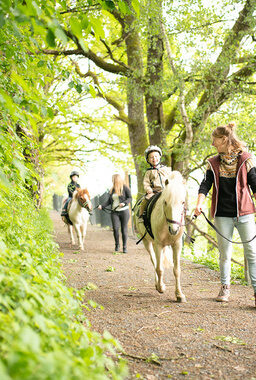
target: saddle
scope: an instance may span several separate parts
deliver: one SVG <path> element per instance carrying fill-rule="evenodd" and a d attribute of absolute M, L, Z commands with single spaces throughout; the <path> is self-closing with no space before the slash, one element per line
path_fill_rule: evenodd
<path fill-rule="evenodd" d="M 146 230 L 153 239 L 154 239 L 154 236 L 152 232 L 151 223 L 151 214 L 154 208 L 155 204 L 160 197 L 162 193 L 160 192 L 158 192 L 150 198 L 142 215 L 143 220 Z"/>

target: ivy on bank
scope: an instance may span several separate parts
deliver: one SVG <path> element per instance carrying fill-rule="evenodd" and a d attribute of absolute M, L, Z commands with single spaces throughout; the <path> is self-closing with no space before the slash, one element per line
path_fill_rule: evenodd
<path fill-rule="evenodd" d="M 0 260 L 0 380 L 21 379 L 25 380 L 34 379 L 64 380 L 79 379 L 123 379 L 127 374 L 127 367 L 123 360 L 118 358 L 117 352 L 120 348 L 117 342 L 107 333 L 102 336 L 90 329 L 88 320 L 84 317 L 79 300 L 73 297 L 73 289 L 69 289 L 64 283 L 64 278 L 60 265 L 58 246 L 53 240 L 51 223 L 46 210 L 37 211 L 25 185 L 29 177 L 29 172 L 18 155 L 19 147 L 14 135 L 2 130 L 1 138 L 2 144 L 0 148 L 0 248 L 1 252 Z"/>

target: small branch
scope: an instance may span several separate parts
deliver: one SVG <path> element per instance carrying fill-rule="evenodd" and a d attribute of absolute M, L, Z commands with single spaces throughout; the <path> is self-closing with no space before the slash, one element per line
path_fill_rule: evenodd
<path fill-rule="evenodd" d="M 80 44 L 78 39 L 70 32 L 66 30 L 63 29 L 64 33 L 76 44 L 78 48 L 76 49 L 65 50 L 43 49 L 39 52 L 49 55 L 60 56 L 71 56 L 69 55 L 83 56 L 90 59 L 92 61 L 99 67 L 106 71 L 116 74 L 125 75 L 129 75 L 127 74 L 131 71 L 128 68 L 123 66 L 124 65 L 119 65 L 107 62 L 102 58 L 91 50 L 89 49 L 84 51 Z"/>
<path fill-rule="evenodd" d="M 232 352 L 233 354 L 233 350 L 230 349 L 225 346 L 225 347 L 220 346 L 216 344 L 213 344 L 212 346 L 224 351 Z"/>
<path fill-rule="evenodd" d="M 118 65 L 122 66 L 128 70 L 129 70 L 129 68 L 125 63 L 114 58 L 112 50 L 110 48 L 106 42 L 101 38 L 100 39 L 100 40 L 104 45 L 106 48 L 109 55 L 113 62 L 117 63 Z"/>
<path fill-rule="evenodd" d="M 71 60 L 73 64 L 78 75 L 83 78 L 90 77 L 92 78 L 94 83 L 97 88 L 98 92 L 97 95 L 105 100 L 117 110 L 119 114 L 118 116 L 114 116 L 119 120 L 124 122 L 129 125 L 129 119 L 127 115 L 125 114 L 124 109 L 125 107 L 114 99 L 114 98 L 104 93 L 100 87 L 99 81 L 97 76 L 98 75 L 89 70 L 87 73 L 83 74 L 80 69 L 78 63 L 72 60 Z"/>
<path fill-rule="evenodd" d="M 174 361 L 186 358 L 186 355 L 182 353 L 177 357 L 168 357 L 170 358 L 160 357 L 156 356 L 156 359 L 149 357 L 144 357 L 131 354 L 126 353 L 122 353 L 121 355 L 126 357 L 130 357 L 130 358 L 142 361 L 149 363 L 155 364 L 156 365 L 161 366 L 160 360 L 161 361 Z"/>
<path fill-rule="evenodd" d="M 73 13 L 82 12 L 84 13 L 89 11 L 92 10 L 94 11 L 98 9 L 99 11 L 101 8 L 102 7 L 98 4 L 93 4 L 95 5 L 91 5 L 85 8 L 70 8 L 65 11 L 61 11 L 59 14 L 63 15 L 61 14 Z"/>
<path fill-rule="evenodd" d="M 143 326 L 135 332 L 137 332 L 137 333 L 146 328 L 153 328 L 154 326 L 155 325 L 151 325 L 149 326 Z"/>
<path fill-rule="evenodd" d="M 214 247 L 218 248 L 218 245 L 216 241 L 208 234 L 199 228 L 195 222 L 191 221 L 191 219 L 187 217 L 186 219 L 189 221 L 190 221 L 190 223 L 200 234 L 201 235 L 207 239 Z M 244 267 L 244 265 L 232 258 L 231 257 L 231 261 L 235 263 L 240 266 Z"/>

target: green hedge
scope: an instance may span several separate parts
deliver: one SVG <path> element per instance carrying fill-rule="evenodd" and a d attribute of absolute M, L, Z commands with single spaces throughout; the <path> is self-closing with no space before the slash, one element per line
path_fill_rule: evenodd
<path fill-rule="evenodd" d="M 17 157 L 13 166 L 13 156 L 6 157 L 3 146 L 0 150 L 0 224 L 0 355 L 0 380 L 16 379 L 30 380 L 50 379 L 54 380 L 89 379 L 124 379 L 127 375 L 127 365 L 117 354 L 120 348 L 117 342 L 107 333 L 102 336 L 90 329 L 89 323 L 84 316 L 79 299 L 79 294 L 65 285 L 65 278 L 61 269 L 58 247 L 53 239 L 51 222 L 46 210 L 36 211 L 29 195 L 25 189 L 25 175 L 22 180 L 22 161 L 17 166 Z"/>

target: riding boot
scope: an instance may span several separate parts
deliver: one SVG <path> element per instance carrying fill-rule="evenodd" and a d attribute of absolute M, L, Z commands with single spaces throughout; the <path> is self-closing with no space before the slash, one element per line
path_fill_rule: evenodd
<path fill-rule="evenodd" d="M 71 199 L 72 198 L 67 198 L 64 205 L 63 206 L 61 213 L 61 216 L 66 216 L 68 215 L 68 211 L 67 210 L 69 202 Z"/>
<path fill-rule="evenodd" d="M 61 214 L 61 216 L 67 216 L 68 215 L 67 208 L 67 204 L 66 202 L 62 209 Z"/>
<path fill-rule="evenodd" d="M 123 248 L 123 253 L 127 253 L 127 247 L 125 245 Z"/>
<path fill-rule="evenodd" d="M 120 247 L 119 246 L 117 243 L 115 246 L 115 252 L 118 252 Z"/>
<path fill-rule="evenodd" d="M 141 203 L 139 213 L 139 218 L 142 218 L 143 213 L 146 208 L 146 207 L 148 203 L 148 199 L 146 198 L 144 198 Z"/>

